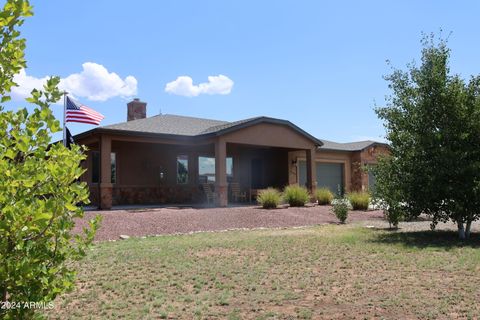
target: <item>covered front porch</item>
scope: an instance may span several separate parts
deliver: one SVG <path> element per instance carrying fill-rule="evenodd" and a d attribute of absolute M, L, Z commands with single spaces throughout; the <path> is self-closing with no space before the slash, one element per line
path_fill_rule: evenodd
<path fill-rule="evenodd" d="M 207 184 L 211 186 L 214 194 L 212 205 L 227 206 L 230 201 L 250 202 L 259 190 L 269 187 L 282 188 L 291 183 L 292 170 L 296 170 L 296 164 L 291 155 L 302 153 L 306 162 L 306 184 L 312 192 L 316 185 L 314 160 L 316 148 L 315 144 L 292 130 L 283 126 L 272 124 L 260 124 L 220 136 L 197 139 L 170 139 L 151 137 L 138 137 L 104 133 L 93 136 L 84 142 L 89 148 L 87 161 L 83 164 L 87 170 L 82 179 L 90 187 L 91 203 L 102 209 L 109 209 L 114 205 L 183 203 L 202 203 L 208 200 L 204 187 Z M 266 136 L 263 132 L 270 132 Z"/>

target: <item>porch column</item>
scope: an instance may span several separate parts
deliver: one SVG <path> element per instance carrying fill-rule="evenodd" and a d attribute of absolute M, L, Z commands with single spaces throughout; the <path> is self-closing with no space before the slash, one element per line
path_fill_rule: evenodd
<path fill-rule="evenodd" d="M 102 135 L 100 139 L 100 198 L 99 205 L 100 209 L 111 209 L 112 205 L 112 194 L 111 171 L 111 138 L 107 136 Z"/>
<path fill-rule="evenodd" d="M 315 148 L 313 149 L 307 149 L 306 152 L 306 156 L 307 178 L 307 187 L 309 191 L 313 194 L 315 192 L 317 183 L 316 180 L 316 164 L 315 162 L 316 150 Z"/>
<path fill-rule="evenodd" d="M 198 157 L 196 153 L 194 152 L 189 152 L 188 155 L 188 173 L 189 177 L 188 179 L 188 183 L 192 185 L 197 186 L 198 180 Z"/>
<path fill-rule="evenodd" d="M 215 179 L 216 205 L 222 207 L 226 207 L 228 203 L 228 190 L 226 168 L 226 141 L 219 139 L 215 143 Z"/>

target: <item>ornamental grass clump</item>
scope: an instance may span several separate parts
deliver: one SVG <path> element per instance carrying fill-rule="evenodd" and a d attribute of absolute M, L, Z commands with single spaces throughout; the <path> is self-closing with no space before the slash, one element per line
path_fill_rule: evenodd
<path fill-rule="evenodd" d="M 320 188 L 316 190 L 314 198 L 315 198 L 316 202 L 317 200 L 319 205 L 330 205 L 334 197 L 333 193 L 327 188 Z"/>
<path fill-rule="evenodd" d="M 349 200 L 353 210 L 368 210 L 368 208 L 370 200 L 370 194 L 367 192 L 352 192 L 347 195 L 348 200 Z"/>
<path fill-rule="evenodd" d="M 277 207 L 280 204 L 281 200 L 281 193 L 277 190 L 273 188 L 267 188 L 269 189 L 262 190 L 259 194 L 257 198 L 258 203 L 265 209 L 273 209 Z"/>
<path fill-rule="evenodd" d="M 310 196 L 308 190 L 304 187 L 303 187 L 296 185 L 290 185 L 292 186 L 287 186 L 284 190 L 283 197 L 285 202 L 289 204 L 292 207 L 301 207 L 305 205 L 309 200 Z"/>

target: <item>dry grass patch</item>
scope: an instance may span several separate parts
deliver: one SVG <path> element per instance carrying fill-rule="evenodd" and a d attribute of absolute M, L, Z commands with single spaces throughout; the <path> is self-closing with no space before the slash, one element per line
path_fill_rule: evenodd
<path fill-rule="evenodd" d="M 312 228 L 226 232 L 127 240 L 121 242 L 97 244 L 79 267 L 79 282 L 76 291 L 57 299 L 55 311 L 46 313 L 52 319 L 156 319 L 160 318 L 201 319 L 239 319 L 392 318 L 475 318 L 480 312 L 480 289 L 477 284 L 480 261 L 480 238 L 475 234 L 470 245 L 463 245 L 455 239 L 455 233 L 395 233 L 352 226 L 337 226 L 329 225 Z"/>

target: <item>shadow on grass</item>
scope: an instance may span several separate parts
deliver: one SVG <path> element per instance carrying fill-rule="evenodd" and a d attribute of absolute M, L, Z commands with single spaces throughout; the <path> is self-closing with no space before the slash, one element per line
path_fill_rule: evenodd
<path fill-rule="evenodd" d="M 371 241 L 375 243 L 392 244 L 401 244 L 407 247 L 420 248 L 438 248 L 451 249 L 461 247 L 480 248 L 480 233 L 472 233 L 469 240 L 460 240 L 456 231 L 437 230 L 433 231 L 420 231 L 402 232 L 401 230 L 387 229 L 377 229 L 377 231 L 383 231 L 377 233 Z"/>

